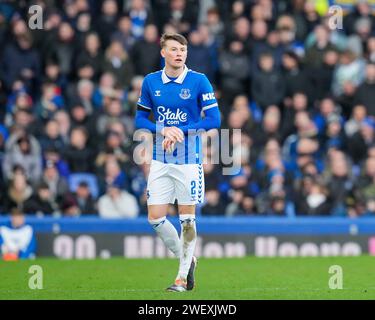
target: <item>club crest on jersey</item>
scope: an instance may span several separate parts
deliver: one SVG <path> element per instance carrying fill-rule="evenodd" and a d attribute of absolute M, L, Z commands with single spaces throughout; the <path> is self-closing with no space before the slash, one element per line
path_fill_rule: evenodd
<path fill-rule="evenodd" d="M 181 91 L 179 95 L 181 98 L 185 100 L 190 98 L 191 96 L 190 90 L 188 89 L 181 89 Z"/>
<path fill-rule="evenodd" d="M 161 91 L 160 90 L 156 90 L 155 92 L 155 96 L 160 97 L 161 95 Z"/>

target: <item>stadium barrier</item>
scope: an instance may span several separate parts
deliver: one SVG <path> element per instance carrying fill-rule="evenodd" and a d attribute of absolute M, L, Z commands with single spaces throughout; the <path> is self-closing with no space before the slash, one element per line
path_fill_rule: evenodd
<path fill-rule="evenodd" d="M 262 218 L 256 217 L 199 217 L 197 226 L 198 236 L 196 255 L 206 257 L 243 257 L 249 255 L 264 257 L 287 256 L 353 256 L 365 254 L 375 255 L 375 218 L 341 218 L 321 217 L 305 218 L 266 217 Z M 172 257 L 172 255 L 155 235 L 145 216 L 135 219 L 115 219 L 107 220 L 92 216 L 75 218 L 27 217 L 26 222 L 32 226 L 36 234 L 38 243 L 37 256 L 51 256 L 66 259 L 79 259 L 108 258 L 112 256 L 121 256 L 127 258 L 135 258 Z M 9 223 L 9 217 L 0 217 L 0 225 Z M 170 220 L 179 230 L 179 221 L 175 217 Z"/>

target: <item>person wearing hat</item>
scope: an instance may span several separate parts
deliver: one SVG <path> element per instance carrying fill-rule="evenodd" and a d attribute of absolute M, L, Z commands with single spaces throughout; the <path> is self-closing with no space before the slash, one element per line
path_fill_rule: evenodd
<path fill-rule="evenodd" d="M 100 217 L 105 218 L 134 218 L 138 216 L 139 212 L 139 207 L 136 198 L 131 194 L 125 190 L 121 190 L 121 183 L 116 179 L 111 183 L 107 185 L 106 193 L 98 199 L 98 208 Z"/>

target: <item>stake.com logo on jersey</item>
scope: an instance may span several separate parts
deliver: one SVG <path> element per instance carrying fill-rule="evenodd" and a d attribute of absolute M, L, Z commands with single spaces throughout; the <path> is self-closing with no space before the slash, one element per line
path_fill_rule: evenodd
<path fill-rule="evenodd" d="M 163 106 L 159 106 L 157 109 L 158 115 L 159 113 L 158 122 L 164 122 L 169 125 L 175 124 L 179 124 L 181 122 L 186 122 L 187 120 L 187 113 L 184 112 L 178 108 L 177 108 L 176 112 L 174 112 L 168 108 L 167 109 Z"/>

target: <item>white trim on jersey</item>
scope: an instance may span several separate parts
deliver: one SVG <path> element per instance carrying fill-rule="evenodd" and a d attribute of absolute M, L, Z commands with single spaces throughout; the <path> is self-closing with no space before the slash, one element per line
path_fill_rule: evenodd
<path fill-rule="evenodd" d="M 173 81 L 180 84 L 182 84 L 189 70 L 185 64 L 183 72 L 180 74 L 178 78 Z M 164 84 L 168 83 L 172 81 L 166 74 L 165 72 L 165 68 L 163 68 L 161 78 L 162 76 L 162 80 L 163 84 Z"/>
<path fill-rule="evenodd" d="M 204 111 L 214 107 L 218 107 L 218 103 L 212 103 L 214 104 L 208 105 L 202 108 L 202 111 Z"/>

